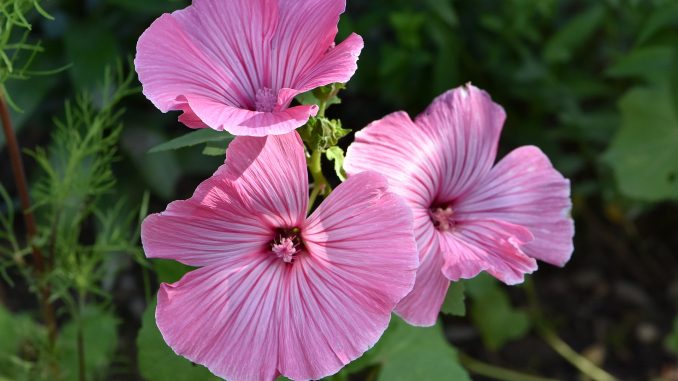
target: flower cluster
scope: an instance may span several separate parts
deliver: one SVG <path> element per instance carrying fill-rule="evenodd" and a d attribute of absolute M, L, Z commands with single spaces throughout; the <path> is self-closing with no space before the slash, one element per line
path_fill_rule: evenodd
<path fill-rule="evenodd" d="M 139 39 L 135 64 L 145 94 L 161 111 L 182 110 L 179 121 L 191 128 L 210 128 L 238 135 L 227 150 L 225 164 L 197 188 L 191 199 L 172 202 L 164 212 L 148 216 L 142 225 L 142 241 L 147 257 L 172 259 L 197 268 L 173 284 L 161 284 L 155 318 L 165 340 L 175 352 L 210 369 L 215 375 L 234 380 L 272 380 L 280 374 L 295 380 L 316 379 L 333 374 L 375 344 L 389 324 L 392 310 L 413 325 L 434 325 L 450 282 L 473 277 L 483 270 L 510 285 L 537 269 L 536 258 L 562 267 L 572 254 L 573 223 L 570 216 L 569 182 L 553 168 L 546 156 L 536 147 L 520 147 L 494 165 L 505 113 L 486 93 L 468 84 L 443 94 L 415 121 L 403 112 L 394 113 L 358 132 L 346 155 L 345 168 L 348 177 L 308 217 L 309 199 L 306 147 L 296 131 L 319 112 L 317 105 L 291 105 L 296 95 L 331 83 L 348 81 L 355 72 L 363 41 L 355 33 L 335 46 L 338 20 L 346 0 L 194 0 L 190 7 L 159 17 Z"/>

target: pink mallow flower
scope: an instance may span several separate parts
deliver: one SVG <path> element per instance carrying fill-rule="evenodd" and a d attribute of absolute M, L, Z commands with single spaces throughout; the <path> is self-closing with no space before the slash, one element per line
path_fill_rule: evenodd
<path fill-rule="evenodd" d="M 569 181 L 553 168 L 548 158 L 535 146 L 518 147 L 494 166 L 499 137 L 505 118 L 504 110 L 492 101 L 487 93 L 469 85 L 448 92 L 437 98 L 424 113 L 412 121 L 405 112 L 393 113 L 359 131 L 347 154 L 345 169 L 350 176 L 368 169 L 378 171 L 387 177 L 392 191 L 402 196 L 412 209 L 421 264 L 413 291 L 396 306 L 396 312 L 411 324 L 427 326 L 434 324 L 451 281 L 472 278 L 483 270 L 509 285 L 522 282 L 525 274 L 538 269 L 535 258 L 562 267 L 572 255 L 574 227 L 569 214 L 571 207 Z"/>
<path fill-rule="evenodd" d="M 374 172 L 359 173 L 342 184 L 307 218 L 308 180 L 303 146 L 297 133 L 262 138 L 238 137 L 229 146 L 226 161 L 211 178 L 200 184 L 191 199 L 171 203 L 164 212 L 148 216 L 142 226 L 142 242 L 147 257 L 172 259 L 199 268 L 190 272 L 175 284 L 161 284 L 155 320 L 165 340 L 174 351 L 196 363 L 205 365 L 216 375 L 232 380 L 272 380 L 280 374 L 295 380 L 318 379 L 332 374 L 374 345 L 389 324 L 392 309 L 413 288 L 418 262 L 411 212 L 402 199 L 387 190 L 387 179 Z"/>
<path fill-rule="evenodd" d="M 194 0 L 191 6 L 160 17 L 143 33 L 138 42 L 135 66 L 145 94 L 161 111 L 179 110 L 184 112 L 178 119 L 191 128 L 211 128 L 217 130 L 226 130 L 235 135 L 262 136 L 287 133 L 305 124 L 309 117 L 316 115 L 318 108 L 314 105 L 288 106 L 296 95 L 323 85 L 348 81 L 357 69 L 357 60 L 363 45 L 362 38 L 354 33 L 340 44 L 334 45 L 339 15 L 345 10 L 345 0 Z"/>

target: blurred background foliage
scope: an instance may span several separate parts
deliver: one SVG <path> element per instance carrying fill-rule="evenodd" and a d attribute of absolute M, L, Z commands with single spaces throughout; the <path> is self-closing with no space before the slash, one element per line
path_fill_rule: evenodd
<path fill-rule="evenodd" d="M 499 157 L 521 144 L 540 146 L 572 183 L 577 236 L 573 261 L 562 270 L 543 266 L 524 287 L 506 288 L 486 276 L 452 287 L 439 327 L 417 331 L 396 320 L 377 347 L 334 378 L 379 380 L 438 379 L 462 380 L 468 377 L 455 358 L 474 374 L 473 379 L 493 379 L 490 371 L 474 359 L 554 379 L 578 381 L 580 372 L 558 348 L 561 337 L 585 360 L 603 367 L 622 380 L 678 380 L 678 266 L 678 2 L 673 0 L 348 0 L 347 13 L 341 18 L 339 40 L 355 31 L 366 39 L 358 71 L 328 115 L 342 120 L 343 127 L 355 130 L 398 109 L 417 115 L 441 92 L 468 82 L 487 90 L 508 113 Z M 94 113 L 105 109 L 112 87 L 104 82 L 106 68 L 134 54 L 137 37 L 162 13 L 187 6 L 187 0 L 46 0 L 25 15 L 32 31 L 7 25 L 24 21 L 10 17 L 14 6 L 33 8 L 34 0 L 3 0 L 1 40 L 12 44 L 5 51 L 12 66 L 0 65 L 0 77 L 13 108 L 12 117 L 22 146 L 32 150 L 52 144 L 55 117 L 64 120 L 64 101 L 84 92 Z M 153 271 L 136 255 L 113 255 L 96 264 L 101 273 L 89 299 L 92 306 L 79 311 L 92 356 L 87 359 L 90 378 L 116 380 L 211 379 L 207 372 L 175 356 L 162 342 L 152 319 L 152 297 L 159 281 L 174 279 L 187 270 L 165 262 L 152 263 Z M 163 115 L 138 92 L 120 99 L 113 112 L 125 128 L 115 129 L 117 142 L 111 169 L 116 180 L 92 200 L 108 218 L 77 218 L 84 227 L 73 234 L 133 241 L 137 220 L 108 207 L 124 198 L 120 210 L 144 203 L 143 194 L 151 192 L 150 212 L 161 211 L 170 200 L 189 197 L 196 185 L 214 171 L 224 157 L 203 155 L 203 146 L 149 153 L 149 149 L 189 131 L 176 121 L 178 114 Z M 25 344 L 45 333 L 29 314 L 37 308 L 12 268 L 0 282 L 0 362 L 0 380 L 19 378 L 3 370 L 30 368 L 35 348 Z M 27 171 L 36 192 L 50 193 L 40 171 L 55 154 L 26 158 Z M 14 198 L 0 205 L 2 215 L 19 209 L 4 149 L 0 180 Z M 68 338 L 76 335 L 66 315 L 60 314 L 62 362 L 76 355 Z M 135 251 L 106 246 L 105 252 Z M 351 136 L 340 143 L 346 148 Z"/>

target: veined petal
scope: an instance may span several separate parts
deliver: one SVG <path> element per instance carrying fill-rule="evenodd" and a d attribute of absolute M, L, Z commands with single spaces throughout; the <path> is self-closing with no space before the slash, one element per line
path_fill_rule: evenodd
<path fill-rule="evenodd" d="M 296 87 L 300 93 L 322 86 L 333 83 L 347 83 L 357 70 L 357 62 L 361 51 L 364 46 L 362 37 L 354 33 L 338 45 L 327 50 L 321 60 L 304 72 L 297 81 Z"/>
<path fill-rule="evenodd" d="M 505 283 L 510 285 L 523 282 L 525 274 L 531 273 L 537 269 L 537 264 L 535 260 L 527 256 L 520 248 L 534 238 L 529 230 L 521 226 L 495 220 L 476 221 L 460 222 L 456 230 L 452 233 L 440 233 L 440 244 L 444 259 L 443 274 L 450 280 L 469 279 L 478 275 L 481 271 L 485 271 Z"/>
<path fill-rule="evenodd" d="M 537 147 L 526 146 L 514 150 L 497 164 L 482 183 L 478 184 L 476 189 L 465 198 L 459 200 L 458 213 L 471 218 L 483 219 L 488 218 L 499 219 L 528 228 L 534 236 L 534 240 L 521 248 L 530 257 L 539 259 L 555 265 L 562 266 L 570 259 L 573 249 L 574 222 L 569 215 L 571 206 L 569 181 L 553 168 L 549 160 Z"/>
<path fill-rule="evenodd" d="M 230 106 L 253 109 L 256 91 L 263 87 L 263 74 L 269 61 L 270 50 L 265 41 L 270 41 L 277 22 L 277 9 L 273 0 L 235 0 L 231 1 L 197 0 L 187 8 L 160 17 L 143 33 L 138 42 L 135 66 L 144 87 L 144 94 L 163 112 L 179 109 L 176 100 L 179 96 L 199 95 Z"/>
<path fill-rule="evenodd" d="M 375 171 L 387 177 L 391 190 L 404 198 L 411 207 L 417 205 L 427 209 L 436 196 L 440 180 L 440 172 L 438 156 L 438 148 L 432 140 L 415 124 L 405 112 L 396 112 L 372 123 L 356 133 L 354 142 L 349 146 L 344 164 L 344 168 L 349 176 L 355 175 L 361 172 L 370 170 Z"/>
<path fill-rule="evenodd" d="M 302 230 L 302 238 L 307 251 L 294 263 L 290 281 L 289 303 L 282 305 L 282 324 L 281 352 L 299 355 L 282 359 L 280 371 L 285 376 L 296 379 L 320 378 L 334 373 L 374 345 L 388 325 L 392 309 L 412 288 L 418 263 L 415 243 L 412 231 L 412 218 L 409 210 L 399 197 L 387 191 L 385 178 L 375 173 L 365 173 L 353 177 L 338 187 L 311 216 Z"/>
<path fill-rule="evenodd" d="M 236 191 L 246 203 L 251 213 L 265 220 L 269 226 L 277 228 L 284 227 L 290 228 L 298 227 L 303 223 L 306 212 L 308 199 L 308 184 L 306 164 L 303 144 L 299 136 L 295 131 L 287 134 L 259 138 L 255 137 L 237 137 L 229 146 L 227 152 L 225 176 L 230 180 Z"/>
<path fill-rule="evenodd" d="M 276 48 L 271 67 L 272 74 L 273 88 L 293 88 L 301 91 L 305 74 L 317 66 L 326 56 L 330 47 L 334 45 L 334 40 L 338 30 L 337 26 L 340 14 L 345 11 L 345 0 L 279 0 L 280 18 L 272 45 Z M 354 68 L 347 78 L 338 76 L 336 80 L 328 78 L 329 82 L 323 84 L 348 80 L 355 70 Z M 326 69 L 336 70 L 334 68 L 326 67 Z"/>
<path fill-rule="evenodd" d="M 317 105 L 304 105 L 281 109 L 280 111 L 266 112 L 253 111 L 236 107 L 228 106 L 201 96 L 186 96 L 187 103 L 193 114 L 206 125 L 218 130 L 225 130 L 235 135 L 242 136 L 262 136 L 286 134 L 305 124 L 311 116 L 316 116 L 318 109 Z M 193 127 L 190 123 L 188 127 Z"/>
<path fill-rule="evenodd" d="M 495 103 L 487 93 L 471 85 L 467 85 L 449 91 L 436 98 L 425 112 L 418 116 L 415 122 L 434 144 L 435 165 L 439 170 L 439 183 L 438 202 L 449 202 L 459 197 L 484 178 L 491 169 L 495 159 L 499 138 L 505 118 L 505 113 L 502 107 Z"/>
<path fill-rule="evenodd" d="M 442 304 L 443 304 L 450 282 L 442 273 L 443 257 L 439 246 L 437 234 L 430 232 L 429 237 L 424 239 L 425 243 L 419 244 L 420 262 L 420 266 L 417 272 L 415 284 L 412 292 L 402 299 L 395 309 L 395 313 L 402 318 L 408 323 L 415 326 L 431 326 L 435 324 Z M 421 237 L 417 241 L 422 242 Z"/>
<path fill-rule="evenodd" d="M 156 322 L 165 341 L 177 353 L 196 363 L 204 365 L 221 378 L 236 380 L 274 380 L 278 374 L 277 370 L 279 326 L 276 317 L 283 291 L 284 263 L 266 253 L 258 253 L 257 260 L 244 261 L 238 264 L 209 266 L 189 272 L 179 281 L 173 284 L 162 284 L 158 296 L 158 304 L 156 310 Z"/>
<path fill-rule="evenodd" d="M 227 153 L 227 160 L 212 177 L 200 184 L 191 199 L 172 202 L 164 212 L 147 216 L 142 225 L 142 241 L 147 258 L 173 259 L 192 266 L 199 266 L 245 260 L 253 252 L 259 252 L 269 244 L 275 233 L 275 228 L 300 226 L 305 217 L 308 195 L 306 166 L 302 144 L 297 134 L 294 132 L 286 135 L 263 138 L 239 137 L 232 142 Z"/>

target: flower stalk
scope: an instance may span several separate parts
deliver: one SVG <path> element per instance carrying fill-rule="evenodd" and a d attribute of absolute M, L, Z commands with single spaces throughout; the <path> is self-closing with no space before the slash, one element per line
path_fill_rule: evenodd
<path fill-rule="evenodd" d="M 45 323 L 47 327 L 50 346 L 52 348 L 56 340 L 57 330 L 56 319 L 53 307 L 49 301 L 50 297 L 50 290 L 48 286 L 43 283 L 45 271 L 45 263 L 43 254 L 39 247 L 34 243 L 34 239 L 37 234 L 37 229 L 35 219 L 31 207 L 31 202 L 24 168 L 19 145 L 12 124 L 4 93 L 0 92 L 0 116 L 12 167 L 12 171 L 19 196 L 23 213 L 23 218 L 26 231 L 26 237 L 27 241 L 31 247 L 32 255 L 32 260 L 38 279 L 38 297 Z"/>

